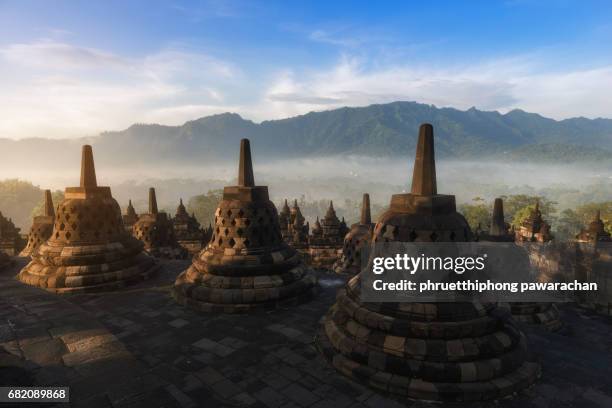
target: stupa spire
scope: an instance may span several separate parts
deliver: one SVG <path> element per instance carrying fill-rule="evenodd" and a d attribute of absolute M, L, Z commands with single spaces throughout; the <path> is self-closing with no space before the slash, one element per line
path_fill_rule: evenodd
<path fill-rule="evenodd" d="M 490 230 L 490 235 L 499 236 L 506 234 L 506 226 L 504 217 L 503 202 L 502 198 L 495 198 L 494 205 Z"/>
<path fill-rule="evenodd" d="M 249 139 L 242 139 L 240 146 L 239 171 L 238 178 L 238 185 L 245 187 L 254 187 L 255 185 L 251 154 L 250 145 Z"/>
<path fill-rule="evenodd" d="M 371 224 L 370 198 L 368 193 L 364 193 L 363 195 L 361 212 L 360 223 L 360 224 L 364 225 L 368 225 Z"/>
<path fill-rule="evenodd" d="M 53 217 L 55 215 L 52 198 L 51 191 L 47 189 L 45 192 L 44 212 L 43 216 L 49 216 Z"/>
<path fill-rule="evenodd" d="M 437 194 L 434 145 L 433 126 L 430 124 L 424 124 L 420 127 L 413 173 L 411 193 L 414 195 L 423 195 L 428 196 Z"/>
<path fill-rule="evenodd" d="M 149 187 L 149 213 L 152 214 L 156 214 L 159 212 L 158 211 L 155 188 L 151 187 L 150 189 Z"/>
<path fill-rule="evenodd" d="M 80 182 L 80 187 L 97 187 L 97 183 L 94 162 L 92 149 L 91 145 L 84 145 L 82 148 L 81 175 Z"/>

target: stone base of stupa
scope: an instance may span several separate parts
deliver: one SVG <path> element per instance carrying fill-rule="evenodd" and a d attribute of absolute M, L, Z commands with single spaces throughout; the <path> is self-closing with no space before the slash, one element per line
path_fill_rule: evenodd
<path fill-rule="evenodd" d="M 177 277 L 172 293 L 173 297 L 178 303 L 202 312 L 244 313 L 257 309 L 271 309 L 299 304 L 311 299 L 316 292 L 316 279 L 309 268 L 303 265 L 296 266 L 286 272 L 273 275 L 241 276 L 225 276 L 200 273 L 193 265 Z"/>
<path fill-rule="evenodd" d="M 9 266 L 12 265 L 13 262 L 11 258 L 6 254 L 2 252 L 0 252 L 0 270 L 4 269 L 4 268 Z"/>
<path fill-rule="evenodd" d="M 335 246 L 315 246 L 317 247 L 310 246 L 309 251 L 309 264 L 316 268 L 329 269 L 333 268 L 334 263 L 338 261 L 340 255 L 341 247 Z"/>
<path fill-rule="evenodd" d="M 46 244 L 42 245 L 34 255 L 33 260 L 20 271 L 17 277 L 23 283 L 61 294 L 72 294 L 111 291 L 148 279 L 158 271 L 160 266 L 152 257 L 143 253 L 141 245 L 133 245 L 131 240 L 124 242 L 116 242 L 107 244 L 78 246 L 53 246 Z"/>
<path fill-rule="evenodd" d="M 316 279 L 309 268 L 303 265 L 299 265 L 282 274 L 235 277 L 199 273 L 193 265 L 188 269 L 180 274 L 175 283 L 172 294 L 174 298 L 178 303 L 202 312 L 243 313 L 258 309 L 272 309 L 299 304 L 310 300 L 316 293 Z"/>
<path fill-rule="evenodd" d="M 321 321 L 316 343 L 322 353 L 338 371 L 354 380 L 377 390 L 412 399 L 439 401 L 472 401 L 491 400 L 506 397 L 533 384 L 540 375 L 540 366 L 528 355 L 526 339 L 509 318 L 498 316 L 499 311 L 494 306 L 475 303 L 421 304 L 413 303 L 387 304 L 360 304 L 356 293 L 341 290 L 338 294 L 337 302 Z"/>
<path fill-rule="evenodd" d="M 557 307 L 553 304 L 549 303 L 538 303 L 526 302 L 524 303 L 510 303 L 510 309 L 513 317 L 516 321 L 527 324 L 540 325 L 551 331 L 555 331 L 560 330 L 563 326 Z"/>

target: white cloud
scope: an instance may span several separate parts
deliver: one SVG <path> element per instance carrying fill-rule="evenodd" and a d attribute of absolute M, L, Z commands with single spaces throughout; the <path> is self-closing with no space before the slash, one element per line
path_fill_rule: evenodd
<path fill-rule="evenodd" d="M 536 54 L 489 61 L 440 66 L 406 58 L 383 64 L 378 61 L 344 54 L 335 65 L 324 67 L 281 67 L 266 78 L 255 77 L 252 71 L 239 68 L 234 63 L 216 58 L 212 55 L 178 48 L 170 48 L 139 57 L 127 57 L 103 50 L 76 46 L 66 42 L 43 40 L 38 42 L 10 45 L 0 49 L 0 107 L 0 137 L 74 137 L 95 134 L 104 130 L 122 129 L 136 122 L 177 124 L 206 115 L 228 111 L 236 112 L 249 119 L 260 120 L 280 118 L 343 106 L 358 106 L 402 100 L 409 100 L 464 109 L 474 106 L 480 109 L 505 111 L 518 108 L 556 118 L 577 116 L 612 117 L 612 66 L 553 71 L 548 57 Z"/>
<path fill-rule="evenodd" d="M 268 90 L 265 98 L 274 106 L 276 115 L 280 117 L 293 114 L 327 109 L 343 106 L 357 106 L 403 100 L 467 109 L 475 105 L 478 109 L 506 111 L 519 108 L 559 119 L 576 116 L 597 117 L 612 117 L 611 99 L 612 91 L 612 67 L 585 69 L 566 72 L 545 72 L 541 55 L 532 55 L 484 62 L 444 67 L 432 67 L 419 64 L 397 64 L 393 66 L 371 69 L 366 62 L 355 58 L 344 57 L 334 68 L 299 77 L 291 72 L 284 72 Z"/>
<path fill-rule="evenodd" d="M 168 49 L 139 58 L 122 56 L 96 49 L 80 47 L 50 40 L 44 40 L 26 44 L 14 44 L 0 49 L 0 105 L 4 108 L 0 119 L 0 137 L 20 138 L 27 137 L 73 137 L 95 134 L 103 130 L 124 128 L 135 122 L 162 122 L 176 124 L 192 118 L 180 113 L 186 111 L 185 106 L 192 106 L 189 111 L 201 116 L 226 110 L 222 107 L 226 91 L 231 91 L 234 81 L 240 81 L 243 74 L 234 65 L 205 54 L 175 49 Z"/>

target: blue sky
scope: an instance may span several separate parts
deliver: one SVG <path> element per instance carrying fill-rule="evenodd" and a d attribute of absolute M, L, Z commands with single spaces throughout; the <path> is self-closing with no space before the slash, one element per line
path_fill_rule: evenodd
<path fill-rule="evenodd" d="M 559 119 L 576 116 L 612 118 L 612 2 L 558 0 L 351 2 L 233 1 L 171 2 L 130 2 L 0 1 L 0 104 L 5 112 L 0 117 L 0 137 L 72 137 L 95 134 L 103 130 L 124 128 L 135 122 L 175 124 L 214 113 L 232 111 L 256 122 L 344 106 L 359 106 L 403 99 L 465 109 L 475 105 L 478 109 L 506 111 L 519 108 Z"/>

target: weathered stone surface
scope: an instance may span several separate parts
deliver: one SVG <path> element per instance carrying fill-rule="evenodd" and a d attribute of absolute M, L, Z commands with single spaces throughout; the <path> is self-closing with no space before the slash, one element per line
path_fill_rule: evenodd
<path fill-rule="evenodd" d="M 180 246 L 175 238 L 172 221 L 165 212 L 158 211 L 155 189 L 151 187 L 149 190 L 149 212 L 140 215 L 138 219 L 134 224 L 132 230 L 133 236 L 143 243 L 145 251 L 153 256 L 172 259 L 182 259 L 188 256 L 187 250 Z"/>
<path fill-rule="evenodd" d="M 498 311 L 495 304 L 480 303 L 476 300 L 464 303 L 366 303 L 360 301 L 361 273 L 352 278 L 343 290 L 338 293 L 337 301 L 322 320 L 317 340 L 319 349 L 337 371 L 377 390 L 415 399 L 451 401 L 479 401 L 504 397 L 531 385 L 540 374 L 539 364 L 529 361 L 526 338 L 510 319 Z M 454 196 L 437 195 L 433 139 L 433 127 L 424 124 L 420 129 L 411 194 L 393 195 L 389 210 L 379 218 L 373 233 L 373 242 L 408 241 L 433 242 L 461 242 L 471 240 L 472 234 L 466 220 L 456 212 Z"/>
<path fill-rule="evenodd" d="M 142 245 L 126 233 L 118 204 L 112 197 L 110 188 L 97 186 L 91 146 L 84 146 L 83 149 L 80 187 L 66 187 L 65 198 L 57 207 L 52 236 L 32 254 L 32 261 L 19 272 L 18 279 L 24 283 L 62 294 L 113 290 L 150 277 L 157 269 L 154 259 L 144 254 Z"/>
<path fill-rule="evenodd" d="M 342 251 L 342 256 L 334 266 L 335 273 L 355 275 L 360 272 L 361 268 L 362 249 L 367 248 L 371 242 L 371 238 L 374 226 L 371 221 L 370 199 L 369 194 L 365 193 L 363 197 L 360 222 L 352 225 L 350 231 L 345 235 Z"/>
<path fill-rule="evenodd" d="M 131 290 L 119 291 L 110 296 L 102 294 L 57 297 L 15 281 L 16 267 L 0 273 L 0 315 L 2 327 L 26 322 L 30 325 L 48 327 L 50 332 L 68 336 L 72 323 L 76 332 L 103 327 L 121 342 L 129 354 L 72 367 L 62 365 L 40 366 L 17 357 L 23 375 L 32 377 L 26 385 L 62 385 L 71 387 L 71 407 L 180 407 L 186 396 L 200 407 L 241 406 L 239 401 L 256 401 L 252 407 L 283 406 L 300 406 L 287 395 L 294 384 L 318 397 L 311 407 L 373 407 L 398 406 L 424 408 L 432 404 L 381 393 L 351 380 L 334 370 L 315 349 L 312 342 L 319 319 L 334 302 L 336 289 L 344 280 L 344 276 L 319 272 L 322 293 L 308 303 L 296 307 L 247 315 L 202 315 L 173 303 L 167 290 L 178 273 L 188 265 L 188 261 L 164 261 L 164 268 L 155 279 L 143 282 Z M 533 349 L 542 360 L 543 376 L 532 387 L 513 396 L 492 402 L 435 404 L 441 408 L 474 407 L 524 408 L 555 407 L 603 407 L 612 394 L 612 349 L 609 318 L 596 315 L 570 304 L 560 305 L 560 311 L 567 326 L 571 327 L 571 336 L 548 332 L 537 326 L 524 326 Z M 206 352 L 192 344 L 205 338 L 233 349 L 231 354 L 224 356 Z M 170 329 L 168 323 L 181 318 L 190 324 Z M 120 338 L 131 326 L 139 329 Z M 226 398 L 228 387 L 236 392 Z M 0 365 L 0 380 L 5 372 Z M 18 384 L 13 379 L 5 384 Z M 88 322 L 82 327 L 76 322 Z M 21 355 L 18 343 L 16 353 Z"/>
<path fill-rule="evenodd" d="M 309 237 L 309 246 L 308 251 L 310 264 L 319 268 L 333 268 L 333 264 L 339 259 L 342 249 L 344 236 L 348 233 L 348 229 L 344 220 L 340 221 L 337 216 L 331 200 L 326 214 L 322 220 L 317 219 Z"/>
<path fill-rule="evenodd" d="M 39 216 L 34 217 L 33 223 L 28 236 L 26 247 L 21 251 L 20 256 L 29 256 L 38 249 L 38 247 L 48 240 L 52 236 L 55 214 L 50 190 L 45 190 L 44 195 L 45 200 L 43 207 L 43 214 Z"/>
<path fill-rule="evenodd" d="M 246 312 L 254 308 L 271 308 L 300 302 L 309 298 L 314 291 L 316 282 L 310 270 L 302 264 L 300 255 L 282 239 L 277 211 L 273 203 L 269 200 L 267 187 L 254 185 L 249 141 L 243 138 L 241 145 L 238 185 L 225 187 L 223 197 L 215 214 L 215 224 L 212 238 L 207 247 L 194 257 L 192 265 L 176 279 L 172 294 L 179 303 L 203 312 L 220 312 L 233 313 Z"/>

